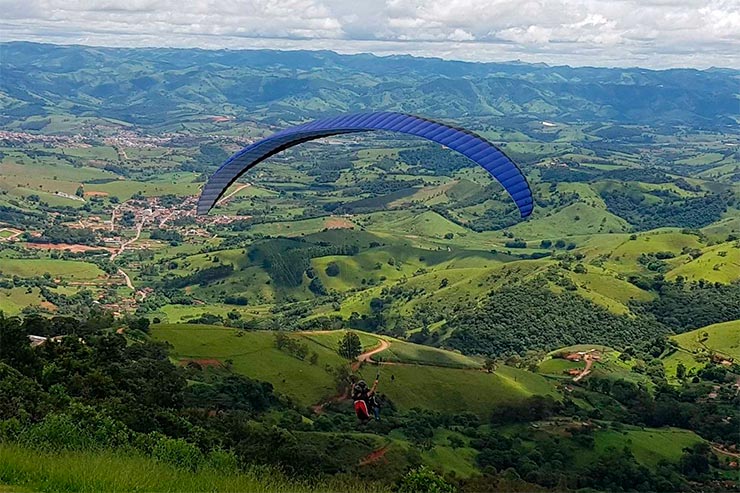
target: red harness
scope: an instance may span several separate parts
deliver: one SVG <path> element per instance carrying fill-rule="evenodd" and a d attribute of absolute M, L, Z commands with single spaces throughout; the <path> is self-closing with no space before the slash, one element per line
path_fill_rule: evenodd
<path fill-rule="evenodd" d="M 354 403 L 354 407 L 356 414 L 359 419 L 364 420 L 370 419 L 370 417 L 366 402 L 363 400 L 355 400 Z"/>

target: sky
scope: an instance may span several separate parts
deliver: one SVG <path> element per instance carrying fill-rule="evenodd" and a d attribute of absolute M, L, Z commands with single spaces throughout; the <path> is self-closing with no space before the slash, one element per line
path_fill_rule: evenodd
<path fill-rule="evenodd" d="M 688 67 L 703 68 L 714 66 L 740 68 L 740 0 L 308 0 L 0 0 L 0 39 L 109 46 L 152 46 L 247 49 L 264 48 L 287 49 L 328 49 L 343 53 L 407 54 L 473 61 L 520 61 L 581 66 L 638 66 L 650 68 Z"/>

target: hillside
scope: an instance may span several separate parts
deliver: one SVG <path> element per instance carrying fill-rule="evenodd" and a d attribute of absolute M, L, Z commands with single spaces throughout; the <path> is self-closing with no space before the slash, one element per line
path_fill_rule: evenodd
<path fill-rule="evenodd" d="M 499 404 L 516 402 L 533 395 L 557 395 L 555 387 L 544 378 L 520 369 L 503 366 L 491 374 L 481 370 L 478 362 L 454 353 L 384 337 L 391 347 L 372 357 L 383 362 L 377 367 L 363 365 L 359 370 L 359 376 L 371 381 L 377 370 L 381 376 L 381 391 L 398 409 L 407 410 L 415 407 L 453 412 L 471 412 L 484 415 Z M 270 382 L 277 391 L 294 399 L 303 406 L 315 405 L 335 395 L 337 383 L 333 368 L 350 366 L 337 352 L 338 343 L 345 331 L 291 333 L 289 337 L 307 348 L 308 354 L 318 354 L 315 364 L 276 348 L 275 333 L 269 331 L 247 332 L 222 327 L 184 324 L 155 325 L 152 330 L 153 337 L 174 345 L 173 354 L 180 364 L 194 362 L 202 366 L 227 366 L 235 372 L 253 378 Z M 378 336 L 358 332 L 364 348 L 370 349 L 378 345 Z"/>

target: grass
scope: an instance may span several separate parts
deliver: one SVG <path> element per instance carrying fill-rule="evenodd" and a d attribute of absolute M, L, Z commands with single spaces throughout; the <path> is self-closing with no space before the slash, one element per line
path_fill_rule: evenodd
<path fill-rule="evenodd" d="M 569 370 L 574 368 L 581 369 L 585 368 L 585 362 L 581 361 L 577 362 L 567 360 L 560 358 L 549 358 L 551 359 L 546 359 L 541 362 L 538 367 L 538 371 L 543 374 L 561 376 Z"/>
<path fill-rule="evenodd" d="M 410 363 L 443 367 L 460 368 L 481 368 L 481 363 L 469 357 L 453 352 L 430 347 L 393 340 L 390 347 L 377 355 L 374 359 L 385 362 L 391 362 Z"/>
<path fill-rule="evenodd" d="M 576 235 L 586 235 L 611 232 L 618 233 L 630 230 L 626 221 L 608 212 L 603 207 L 595 206 L 581 202 L 577 202 L 547 216 L 540 216 L 536 213 L 531 220 L 520 223 L 510 229 L 515 236 L 527 239 L 553 239 Z"/>
<path fill-rule="evenodd" d="M 9 444 L 0 444 L 0 491 L 85 492 L 133 492 L 218 491 L 281 492 L 293 492 L 356 491 L 360 492 L 385 491 L 383 487 L 376 483 L 341 477 L 313 481 L 290 478 L 277 471 L 266 468 L 257 468 L 242 472 L 205 469 L 194 472 L 177 468 L 140 455 L 117 452 L 44 452 Z"/>
<path fill-rule="evenodd" d="M 670 270 L 665 276 L 669 281 L 681 276 L 688 281 L 694 282 L 703 279 L 710 282 L 730 283 L 740 279 L 740 242 L 728 242 L 703 249 L 701 257 L 694 259 L 688 256 L 681 257 L 682 264 Z"/>
<path fill-rule="evenodd" d="M 223 363 L 231 359 L 233 371 L 256 379 L 271 382 L 276 390 L 293 398 L 300 404 L 307 406 L 318 402 L 336 393 L 336 387 L 333 375 L 325 370 L 325 366 L 335 367 L 348 363 L 334 351 L 305 337 L 297 336 L 309 347 L 309 351 L 319 354 L 318 364 L 312 365 L 275 348 L 274 334 L 268 331 L 248 332 L 216 326 L 162 324 L 153 326 L 152 333 L 154 338 L 168 341 L 174 346 L 173 355 L 178 359 L 217 359 Z"/>
<path fill-rule="evenodd" d="M 482 416 L 487 416 L 495 406 L 515 402 L 534 395 L 551 395 L 557 398 L 558 395 L 553 384 L 542 376 L 507 366 L 500 367 L 492 374 L 477 370 L 445 368 L 421 365 L 390 365 L 381 367 L 381 380 L 379 391 L 388 396 L 401 410 L 416 407 L 432 409 L 452 413 L 469 411 Z"/>
<path fill-rule="evenodd" d="M 740 360 L 740 320 L 726 322 L 715 324 L 670 337 L 683 348 L 693 353 L 708 352 L 715 352 Z"/>
<path fill-rule="evenodd" d="M 646 466 L 655 467 L 662 459 L 674 463 L 680 459 L 684 448 L 703 441 L 700 437 L 693 432 L 676 428 L 644 429 L 625 427 L 625 431 L 607 430 L 602 430 L 595 433 L 595 442 L 594 451 L 599 454 L 604 454 L 610 446 L 621 450 L 627 444 L 637 461 Z"/>
<path fill-rule="evenodd" d="M 174 323 L 186 322 L 194 318 L 197 318 L 204 314 L 212 314 L 227 317 L 228 313 L 235 311 L 239 313 L 245 318 L 251 318 L 262 315 L 263 310 L 258 309 L 253 306 L 241 306 L 227 305 L 215 303 L 210 303 L 206 305 L 174 305 L 170 304 L 162 306 L 155 314 L 167 322 Z"/>
<path fill-rule="evenodd" d="M 272 383 L 278 392 L 288 395 L 302 405 L 308 406 L 319 402 L 336 393 L 335 377 L 325 369 L 345 365 L 349 362 L 337 355 L 336 348 L 344 331 L 292 333 L 294 337 L 318 355 L 318 362 L 315 366 L 279 350 L 274 346 L 274 332 L 265 331 L 247 332 L 216 326 L 178 324 L 157 324 L 152 327 L 152 335 L 155 339 L 169 341 L 174 347 L 172 355 L 177 359 L 217 359 L 223 363 L 230 359 L 233 371 L 257 379 Z M 469 411 L 486 416 L 494 406 L 505 403 L 515 402 L 532 395 L 558 395 L 553 384 L 542 376 L 503 365 L 493 375 L 479 370 L 430 366 L 430 364 L 461 365 L 474 365 L 475 361 L 458 354 L 414 345 L 409 343 L 398 343 L 401 347 L 400 355 L 426 364 L 383 365 L 379 367 L 381 375 L 381 389 L 401 410 L 417 407 L 455 412 Z M 375 335 L 357 332 L 365 349 L 376 347 L 378 339 Z M 359 371 L 361 378 L 370 379 L 378 367 L 365 365 Z"/>
<path fill-rule="evenodd" d="M 26 288 L 17 287 L 19 288 L 0 289 L 0 310 L 8 315 L 15 315 L 20 313 L 25 308 L 29 306 L 39 305 L 44 301 L 37 288 L 33 288 L 30 294 Z"/>
<path fill-rule="evenodd" d="M 649 301 L 654 298 L 654 295 L 614 276 L 611 272 L 595 266 L 589 265 L 586 273 L 567 272 L 568 276 L 573 280 L 578 287 L 578 294 L 592 301 L 605 307 L 614 313 L 621 314 L 629 313 L 628 305 L 632 300 L 643 301 Z"/>
<path fill-rule="evenodd" d="M 627 239 L 613 248 L 611 252 L 601 252 L 609 255 L 605 265 L 608 269 L 621 273 L 639 272 L 645 269 L 637 262 L 642 253 L 671 252 L 679 256 L 683 248 L 703 248 L 697 235 L 686 234 L 670 229 L 657 230 L 637 235 L 635 240 Z"/>
<path fill-rule="evenodd" d="M 0 273 L 6 276 L 16 276 L 27 278 L 41 275 L 48 273 L 54 278 L 60 278 L 66 280 L 93 280 L 105 276 L 104 272 L 94 264 L 81 261 L 72 261 L 56 259 L 3 259 L 0 263 Z"/>

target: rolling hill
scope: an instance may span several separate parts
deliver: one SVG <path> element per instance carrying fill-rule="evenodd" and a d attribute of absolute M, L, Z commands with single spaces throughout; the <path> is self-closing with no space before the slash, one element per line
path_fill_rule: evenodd
<path fill-rule="evenodd" d="M 384 362 L 378 367 L 361 366 L 359 375 L 370 381 L 378 368 L 381 375 L 381 390 L 400 410 L 417 407 L 455 412 L 469 411 L 485 416 L 498 404 L 516 402 L 533 395 L 545 395 L 558 396 L 555 386 L 543 377 L 517 368 L 502 366 L 492 374 L 482 371 L 478 362 L 458 354 L 383 337 L 390 343 L 390 347 L 375 357 Z M 306 346 L 309 353 L 319 355 L 315 364 L 280 350 L 275 346 L 275 333 L 267 331 L 249 332 L 214 326 L 178 324 L 163 324 L 152 327 L 152 337 L 173 344 L 173 353 L 179 362 L 185 364 L 192 362 L 204 365 L 226 365 L 236 373 L 272 383 L 276 390 L 294 399 L 303 406 L 315 405 L 337 394 L 335 378 L 331 369 L 349 364 L 335 352 L 343 331 L 290 333 L 289 337 Z M 379 336 L 358 332 L 365 349 L 378 345 Z"/>

